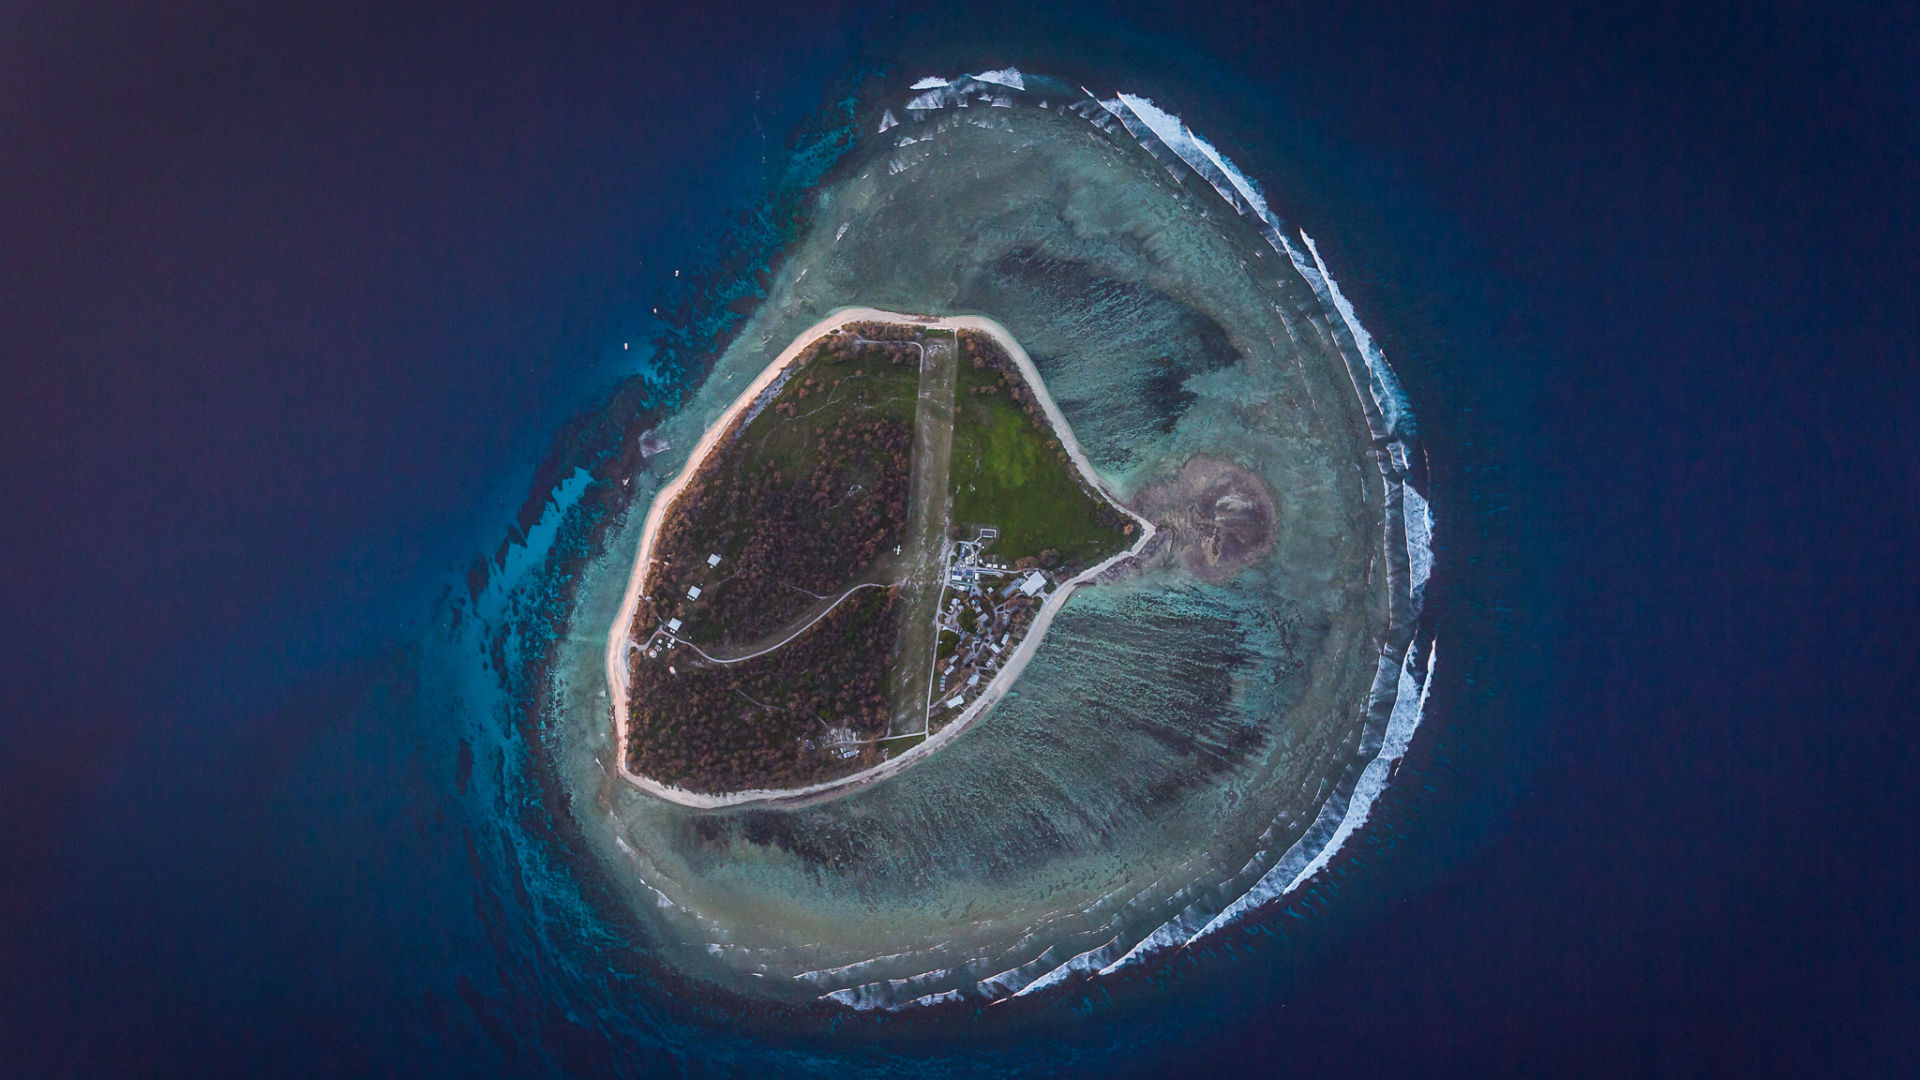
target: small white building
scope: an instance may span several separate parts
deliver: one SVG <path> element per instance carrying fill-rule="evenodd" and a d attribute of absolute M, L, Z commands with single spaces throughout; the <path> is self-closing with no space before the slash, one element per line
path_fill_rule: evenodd
<path fill-rule="evenodd" d="M 710 568 L 718 566 L 723 558 L 717 554 L 710 554 L 707 559 L 707 564 Z"/>
<path fill-rule="evenodd" d="M 1030 597 L 1034 596 L 1044 587 L 1045 581 L 1044 577 L 1040 572 L 1035 571 L 1022 581 L 1018 590 L 1024 595 Z"/>
<path fill-rule="evenodd" d="M 679 618 L 672 618 L 667 621 L 666 628 L 669 633 L 678 633 L 683 625 L 683 620 Z"/>
<path fill-rule="evenodd" d="M 962 695 L 955 695 L 945 703 L 950 708 L 960 708 L 964 700 Z"/>
<path fill-rule="evenodd" d="M 702 590 L 698 585 L 689 586 L 686 596 L 689 601 L 696 601 L 701 594 Z"/>

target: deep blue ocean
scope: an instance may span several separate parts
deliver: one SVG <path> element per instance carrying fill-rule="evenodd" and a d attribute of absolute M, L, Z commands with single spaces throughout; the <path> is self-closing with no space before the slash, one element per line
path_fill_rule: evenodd
<path fill-rule="evenodd" d="M 0 537 L 9 556 L 0 579 L 0 1076 L 70 1075 L 1910 1075 L 1920 1047 L 1920 667 L 1909 629 L 1920 593 L 1920 208 L 1920 19 L 1912 6 L 1343 7 L 985 6 L 928 14 L 886 5 L 583 5 L 563 15 L 491 5 L 191 5 L 159 11 L 39 4 L 0 28 Z M 691 377 L 657 343 L 699 343 L 730 319 L 720 301 L 780 240 L 746 212 L 812 176 L 792 148 L 862 75 L 1011 64 L 1138 88 L 1202 128 L 1314 236 L 1407 386 L 1432 463 L 1445 665 L 1408 761 L 1359 841 L 1306 893 L 1204 949 L 1010 1021 L 767 1017 L 679 984 L 631 938 L 524 772 L 507 656 L 450 655 L 446 628 L 512 567 L 541 563 L 553 539 L 526 533 L 559 475 L 541 465 L 628 376 L 651 373 L 644 401 L 664 408 Z M 534 626 L 567 582 L 534 566 L 510 609 Z M 494 712 L 453 707 L 442 690 L 462 678 L 508 684 Z"/>

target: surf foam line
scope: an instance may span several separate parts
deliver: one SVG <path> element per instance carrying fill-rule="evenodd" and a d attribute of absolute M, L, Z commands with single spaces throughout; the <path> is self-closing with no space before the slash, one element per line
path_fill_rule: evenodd
<path fill-rule="evenodd" d="M 1165 950 L 1194 944 L 1253 910 L 1299 889 L 1322 870 L 1367 819 L 1419 724 L 1430 688 L 1437 645 L 1423 658 L 1412 649 L 1433 564 L 1431 504 L 1407 482 L 1417 429 L 1405 393 L 1383 354 L 1334 280 L 1310 235 L 1299 233 L 1312 263 L 1287 236 L 1257 185 L 1225 155 L 1176 116 L 1146 98 L 1121 92 L 1105 101 L 1082 89 L 1087 98 L 1069 107 L 1113 137 L 1123 132 L 1169 170 L 1175 159 L 1203 181 L 1297 269 L 1328 317 L 1327 336 L 1345 362 L 1373 440 L 1384 493 L 1382 546 L 1386 561 L 1390 601 L 1386 643 L 1365 706 L 1365 724 L 1356 763 L 1323 803 L 1313 823 L 1251 888 L 1213 913 L 1209 901 L 1198 901 L 1097 971 L 1104 975 Z M 1077 965 L 1071 962 L 1022 989 L 1028 992 Z M 1074 958 L 1085 965 L 1102 951 Z"/>
<path fill-rule="evenodd" d="M 975 984 L 991 999 L 1026 996 L 1080 977 L 1104 976 L 1165 951 L 1184 948 L 1303 888 L 1322 872 L 1371 815 L 1423 719 L 1437 658 L 1437 642 L 1426 639 L 1424 655 L 1415 647 L 1433 562 L 1434 510 L 1408 478 L 1419 448 L 1413 410 L 1386 357 L 1338 286 L 1311 236 L 1300 230 L 1295 244 L 1258 185 L 1217 148 L 1151 99 L 1123 92 L 1105 99 L 1047 76 L 1026 75 L 1012 68 L 946 80 L 931 76 L 917 81 L 903 111 L 912 122 L 926 121 L 934 110 L 966 107 L 976 102 L 1002 106 L 1049 96 L 1111 138 L 1135 143 L 1182 185 L 1196 176 L 1292 265 L 1318 302 L 1322 315 L 1311 319 L 1344 361 L 1371 436 L 1383 490 L 1382 552 L 1388 579 L 1389 616 L 1375 677 L 1363 706 L 1363 735 L 1353 760 L 1325 798 L 1311 823 L 1252 885 L 1222 905 L 1217 889 L 1192 886 L 1174 893 L 1202 894 L 1129 948 L 1119 935 L 1059 961 L 1059 944 Z M 861 1010 L 896 1010 L 944 1003 L 968 997 L 950 990 L 901 1001 L 899 990 L 937 974 L 930 972 L 912 979 L 871 982 L 822 995 Z M 1266 859 L 1261 851 L 1234 877 L 1243 880 Z"/>

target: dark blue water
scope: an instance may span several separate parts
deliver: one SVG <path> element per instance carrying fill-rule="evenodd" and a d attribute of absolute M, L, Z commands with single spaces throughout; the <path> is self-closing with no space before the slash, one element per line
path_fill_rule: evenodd
<path fill-rule="evenodd" d="M 1237 1074 L 1903 1074 L 1920 1030 L 1915 655 L 1904 633 L 1920 584 L 1920 429 L 1915 426 L 1916 32 L 1912 13 L 1610 7 L 1600 13 L 1272 10 L 1034 21 L 1016 8 L 956 21 L 862 9 L 583 10 L 571 16 L 330 6 L 292 12 L 24 13 L 0 38 L 0 247 L 6 732 L 0 742 L 1 1055 L 10 1074 L 496 1072 L 674 1075 L 865 1066 L 900 1073 L 995 1068 Z M 469 569 L 513 538 L 557 433 L 638 367 L 665 314 L 689 342 L 726 321 L 689 283 L 738 285 L 738 255 L 775 235 L 734 212 L 794 183 L 786 141 L 867 60 L 905 54 L 940 68 L 995 62 L 1100 74 L 1168 100 L 1262 181 L 1316 237 L 1416 402 L 1441 514 L 1441 640 L 1459 643 L 1407 764 L 1354 853 L 1303 898 L 1223 943 L 1008 1023 L 971 1017 L 888 1024 L 768 1016 L 684 989 L 631 942 L 545 805 L 511 693 L 481 714 L 449 706 L 451 680 L 516 681 L 542 621 L 564 607 L 563 559 L 529 578 L 508 663 L 447 654 L 440 623 L 468 610 Z"/>

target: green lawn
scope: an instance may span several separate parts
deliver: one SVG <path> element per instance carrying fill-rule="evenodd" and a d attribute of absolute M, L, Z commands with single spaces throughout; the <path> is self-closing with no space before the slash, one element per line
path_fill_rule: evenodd
<path fill-rule="evenodd" d="M 1001 376 L 992 370 L 978 370 L 963 361 L 960 368 L 951 471 L 955 522 L 964 526 L 993 525 L 1001 533 L 989 551 L 1008 562 L 1054 549 L 1069 565 L 1087 565 L 1126 547 L 1132 541 L 1121 531 L 1126 520 L 1087 488 L 1071 461 L 1065 459 L 1044 420 L 1032 418 L 1005 395 L 970 394 L 973 387 L 1001 385 Z"/>

